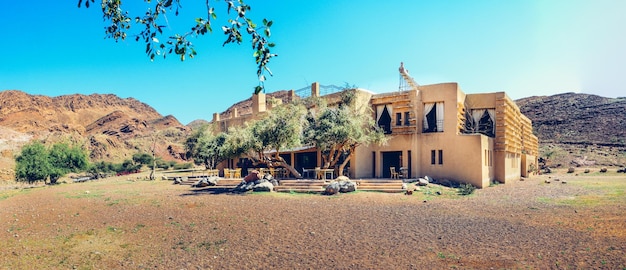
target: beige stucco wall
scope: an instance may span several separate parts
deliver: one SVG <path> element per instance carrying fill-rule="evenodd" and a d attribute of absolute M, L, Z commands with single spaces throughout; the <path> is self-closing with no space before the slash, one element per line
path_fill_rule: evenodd
<path fill-rule="evenodd" d="M 477 187 L 482 188 L 488 186 L 494 174 L 493 167 L 486 166 L 484 163 L 485 157 L 485 150 L 489 150 L 493 149 L 493 140 L 486 136 L 478 134 L 452 136 L 442 133 L 429 133 L 422 134 L 420 139 L 422 151 L 418 152 L 422 161 L 421 166 L 420 176 L 427 175 L 436 178 L 442 178 L 465 183 L 469 183 Z M 431 150 L 435 150 L 437 156 L 435 162 L 437 164 L 431 164 Z M 438 164 L 439 158 L 439 150 L 443 151 L 443 164 Z"/>
<path fill-rule="evenodd" d="M 525 154 L 521 154 L 521 169 L 520 173 L 522 177 L 528 177 L 532 175 L 533 173 L 532 169 L 536 170 L 538 167 L 537 156 Z"/>
<path fill-rule="evenodd" d="M 496 92 L 498 93 L 490 93 L 472 94 L 468 94 L 466 95 L 466 99 L 465 101 L 469 108 L 470 109 L 482 109 L 495 108 L 496 103 L 496 99 L 500 92 Z"/>
<path fill-rule="evenodd" d="M 355 161 L 352 165 L 356 171 L 350 173 L 357 178 L 369 178 L 373 177 L 377 178 L 382 177 L 384 170 L 389 170 L 389 168 L 383 168 L 382 161 L 382 152 L 387 152 L 402 151 L 402 162 L 401 167 L 409 167 L 409 163 L 408 152 L 411 151 L 411 177 L 415 178 L 419 176 L 418 172 L 420 171 L 419 154 L 420 148 L 415 134 L 407 134 L 405 135 L 389 135 L 387 143 L 384 145 L 378 145 L 372 144 L 365 146 L 359 146 L 356 150 Z M 372 152 L 375 152 L 376 158 L 375 162 L 376 174 L 372 176 Z"/>
<path fill-rule="evenodd" d="M 495 159 L 495 180 L 496 180 L 502 183 L 505 183 L 509 181 L 519 180 L 521 177 L 520 173 L 521 163 L 521 154 L 499 151 L 495 151 Z"/>

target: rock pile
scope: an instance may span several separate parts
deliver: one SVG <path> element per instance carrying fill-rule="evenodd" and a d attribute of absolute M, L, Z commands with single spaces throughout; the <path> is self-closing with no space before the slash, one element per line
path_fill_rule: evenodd
<path fill-rule="evenodd" d="M 235 192 L 246 192 L 250 191 L 261 192 L 269 192 L 274 191 L 274 186 L 279 185 L 279 182 L 273 178 L 271 174 L 266 174 L 261 178 L 259 178 L 259 171 L 253 171 L 245 177 L 239 185 L 237 185 L 234 189 Z"/>
<path fill-rule="evenodd" d="M 351 181 L 348 177 L 344 176 L 341 176 L 336 179 L 330 182 L 326 187 L 324 193 L 326 195 L 334 195 L 338 193 L 344 193 L 353 192 L 357 190 L 357 186 L 355 182 Z"/>

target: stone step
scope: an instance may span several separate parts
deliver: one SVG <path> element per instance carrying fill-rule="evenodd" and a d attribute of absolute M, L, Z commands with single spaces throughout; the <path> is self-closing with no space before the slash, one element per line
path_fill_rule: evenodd
<path fill-rule="evenodd" d="M 376 188 L 366 188 L 368 189 L 357 188 L 357 191 L 377 192 L 392 193 L 402 193 L 406 191 L 402 189 L 396 189 L 388 188 L 390 189 Z"/>
<path fill-rule="evenodd" d="M 310 187 L 324 187 L 328 184 L 324 183 L 286 183 L 280 182 L 279 186 L 292 187 L 298 186 L 299 187 L 305 186 Z"/>
<path fill-rule="evenodd" d="M 386 184 L 399 184 L 401 185 L 403 183 L 402 180 L 354 180 L 357 184 L 366 183 Z"/>
<path fill-rule="evenodd" d="M 400 186 L 401 188 L 402 184 L 403 183 L 371 183 L 367 182 L 369 183 L 357 183 L 357 186 Z"/>
<path fill-rule="evenodd" d="M 297 188 L 280 186 L 276 186 L 275 189 L 276 192 L 289 192 L 308 193 L 320 193 L 324 192 L 324 189 L 320 187 L 321 188 Z"/>

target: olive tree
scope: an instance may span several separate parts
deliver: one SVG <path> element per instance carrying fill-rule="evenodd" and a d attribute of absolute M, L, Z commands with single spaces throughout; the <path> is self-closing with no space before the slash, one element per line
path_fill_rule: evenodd
<path fill-rule="evenodd" d="M 314 107 L 308 111 L 306 128 L 304 132 L 304 142 L 314 146 L 321 152 L 322 162 L 322 168 L 333 168 L 338 164 L 339 166 L 338 171 L 339 175 L 343 175 L 343 171 L 348 162 L 353 159 L 357 146 L 373 143 L 381 144 L 385 142 L 385 137 L 383 132 L 376 124 L 373 118 L 373 113 L 370 107 L 365 104 L 358 104 L 356 96 L 356 91 L 352 89 L 342 91 L 341 102 L 335 107 L 331 107 L 327 106 L 323 103 L 319 106 Z"/>
<path fill-rule="evenodd" d="M 191 135 L 187 140 L 185 145 L 187 150 L 187 156 L 193 158 L 195 164 L 200 165 L 200 164 L 204 165 L 206 169 L 214 169 L 219 163 L 228 158 L 224 149 L 223 148 L 224 143 L 226 140 L 226 133 L 216 133 L 212 125 L 210 129 L 206 126 L 202 126 Z"/>
<path fill-rule="evenodd" d="M 225 154 L 232 157 L 241 156 L 246 157 L 252 161 L 254 165 L 263 164 L 269 167 L 280 167 L 284 168 L 297 178 L 301 178 L 300 173 L 292 166 L 287 163 L 280 155 L 281 151 L 299 146 L 301 145 L 304 118 L 306 110 L 302 104 L 296 103 L 289 103 L 277 107 L 272 110 L 263 118 L 247 124 L 243 127 L 236 128 L 232 128 L 228 131 L 224 144 Z"/>
<path fill-rule="evenodd" d="M 175 54 L 183 61 L 188 57 L 192 58 L 197 54 L 194 45 L 189 39 L 213 32 L 214 24 L 218 22 L 222 23 L 221 30 L 226 36 L 223 46 L 230 43 L 242 44 L 245 35 L 249 36 L 257 69 L 259 85 L 255 87 L 255 94 L 263 91 L 263 83 L 265 79 L 265 73 L 272 75 L 271 71 L 268 66 L 269 60 L 277 55 L 270 51 L 276 44 L 269 42 L 273 21 L 263 18 L 261 26 L 254 22 L 248 14 L 251 10 L 251 6 L 246 4 L 243 0 L 229 0 L 215 1 L 205 0 L 201 13 L 190 23 L 189 31 L 181 33 L 172 33 L 169 28 L 170 22 L 173 18 L 179 16 L 182 8 L 182 0 L 143 0 L 143 11 L 130 15 L 128 5 L 122 4 L 122 0 L 101 0 L 100 5 L 105 26 L 105 37 L 117 41 L 126 40 L 129 36 L 136 41 L 146 43 L 145 52 L 152 61 L 157 57 Z M 78 0 L 78 7 L 84 6 L 88 8 L 96 0 Z M 217 12 L 213 2 L 223 2 L 225 10 Z M 222 21 L 218 21 L 218 13 L 226 13 Z M 131 1 L 133 6 L 140 5 L 139 1 Z M 135 32 L 130 31 L 138 26 L 139 30 Z M 191 6 L 191 2 L 186 2 Z"/>

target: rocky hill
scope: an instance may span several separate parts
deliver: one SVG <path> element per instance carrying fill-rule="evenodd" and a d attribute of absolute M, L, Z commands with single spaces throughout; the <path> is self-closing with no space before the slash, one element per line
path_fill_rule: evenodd
<path fill-rule="evenodd" d="M 91 160 L 120 161 L 131 157 L 133 153 L 142 152 L 150 153 L 154 145 L 158 156 L 169 160 L 182 158 L 183 150 L 182 142 L 191 129 L 185 126 L 172 116 L 162 116 L 150 106 L 132 98 L 120 98 L 116 95 L 106 94 L 79 95 L 80 94 L 51 97 L 39 95 L 31 95 L 17 90 L 0 91 L 0 139 L 2 143 L 0 167 L 6 171 L 12 168 L 12 159 L 19 147 L 31 139 L 38 139 L 47 142 L 67 141 L 80 144 L 91 153 Z"/>
<path fill-rule="evenodd" d="M 549 96 L 536 96 L 520 99 L 516 101 L 522 113 L 531 119 L 533 123 L 533 128 L 539 139 L 541 152 L 545 155 L 554 155 L 564 165 L 569 162 L 577 165 L 581 162 L 585 165 L 623 165 L 626 161 L 626 98 L 608 98 L 587 94 L 566 93 Z"/>

